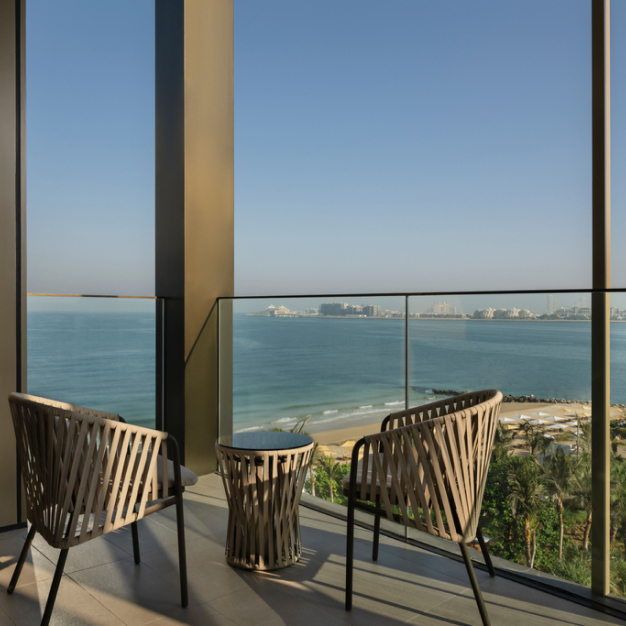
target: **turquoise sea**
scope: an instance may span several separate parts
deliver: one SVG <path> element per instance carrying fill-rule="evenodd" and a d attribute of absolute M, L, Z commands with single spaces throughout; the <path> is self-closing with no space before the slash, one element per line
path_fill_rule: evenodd
<path fill-rule="evenodd" d="M 155 369 L 155 311 L 138 313 L 48 312 L 28 312 L 28 391 L 32 394 L 121 414 L 127 421 L 144 426 L 154 427 L 156 378 Z"/>
<path fill-rule="evenodd" d="M 375 422 L 381 417 L 404 406 L 404 321 L 391 319 L 334 319 L 258 317 L 235 313 L 233 321 L 233 388 L 234 426 L 236 430 L 292 426 L 300 419 L 309 416 L 308 428 L 311 432 Z M 434 398 L 433 389 L 464 390 L 495 387 L 509 394 L 584 401 L 590 399 L 590 323 L 579 322 L 498 322 L 411 320 L 410 325 L 410 403 L 419 404 Z M 28 372 L 30 393 L 121 413 L 127 420 L 149 426 L 154 424 L 155 398 L 155 313 L 28 313 Z M 626 324 L 614 323 L 611 329 L 612 359 L 612 403 L 626 403 Z"/>

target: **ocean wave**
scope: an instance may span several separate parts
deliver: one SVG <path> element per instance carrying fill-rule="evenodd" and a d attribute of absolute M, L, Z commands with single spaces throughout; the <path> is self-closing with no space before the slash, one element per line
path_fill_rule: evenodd
<path fill-rule="evenodd" d="M 360 407 L 357 409 L 351 409 L 339 411 L 333 411 L 334 415 L 325 419 L 315 419 L 311 422 L 311 426 L 317 426 L 321 424 L 326 424 L 339 421 L 354 419 L 362 420 L 368 416 L 383 415 L 385 414 L 386 410 L 383 406 L 376 406 L 370 405 L 365 407 Z"/>
<path fill-rule="evenodd" d="M 297 421 L 298 418 L 292 417 L 285 417 L 287 418 L 283 418 L 276 420 L 276 423 L 281 423 L 293 421 Z"/>
<path fill-rule="evenodd" d="M 385 402 L 384 405 L 387 406 L 394 406 L 401 405 L 405 403 L 404 401 L 396 401 L 392 402 Z"/>
<path fill-rule="evenodd" d="M 363 405 L 365 406 L 360 406 L 359 409 L 364 409 L 373 408 L 373 405 Z"/>
<path fill-rule="evenodd" d="M 253 427 L 246 428 L 240 429 L 238 429 L 234 432 L 238 433 L 242 432 L 255 431 L 263 430 L 265 428 L 262 426 L 255 426 Z"/>
<path fill-rule="evenodd" d="M 323 415 L 327 415 L 331 414 L 338 413 L 338 410 L 327 410 L 322 413 Z"/>

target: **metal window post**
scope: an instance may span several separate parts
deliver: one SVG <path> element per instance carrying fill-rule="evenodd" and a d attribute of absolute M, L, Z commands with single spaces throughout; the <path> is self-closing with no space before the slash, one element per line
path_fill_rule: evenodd
<path fill-rule="evenodd" d="M 591 536 L 592 544 L 592 591 L 596 594 L 605 595 L 609 594 L 610 574 L 609 560 L 610 538 L 610 458 L 609 454 L 610 410 L 610 306 L 609 295 L 605 290 L 610 288 L 610 16 L 610 0 L 592 0 L 592 237 L 593 247 L 592 342 L 592 497 L 593 516 Z"/>

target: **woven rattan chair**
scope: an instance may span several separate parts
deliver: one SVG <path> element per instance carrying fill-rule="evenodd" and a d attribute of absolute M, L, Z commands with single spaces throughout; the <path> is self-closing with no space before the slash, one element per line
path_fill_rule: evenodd
<path fill-rule="evenodd" d="M 354 522 L 355 507 L 375 514 L 373 560 L 377 560 L 381 516 L 419 530 L 459 543 L 483 623 L 488 626 L 489 620 L 466 544 L 478 538 L 490 575 L 496 575 L 479 527 L 479 517 L 502 398 L 501 392 L 490 390 L 464 394 L 415 408 L 393 413 L 383 420 L 380 433 L 364 437 L 355 444 L 352 454 L 352 471 L 343 479 L 343 492 L 348 498 L 348 514 L 346 580 L 346 611 L 352 607 Z"/>
<path fill-rule="evenodd" d="M 137 522 L 143 517 L 172 505 L 176 505 L 182 607 L 188 604 L 183 508 L 182 495 L 185 487 L 197 483 L 197 475 L 180 465 L 178 446 L 174 438 L 163 432 L 128 424 L 118 415 L 12 392 L 9 398 L 25 490 L 26 514 L 31 526 L 7 591 L 13 593 L 36 532 L 40 533 L 51 546 L 61 550 L 41 624 L 45 626 L 49 622 L 69 549 L 127 525 L 131 526 L 135 564 L 140 562 Z M 168 451 L 173 459 L 168 461 Z"/>

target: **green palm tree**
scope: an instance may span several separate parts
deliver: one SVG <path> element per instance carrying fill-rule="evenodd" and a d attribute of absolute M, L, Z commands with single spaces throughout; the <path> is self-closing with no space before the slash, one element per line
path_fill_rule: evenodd
<path fill-rule="evenodd" d="M 518 459 L 513 457 L 508 476 L 510 492 L 508 500 L 514 517 L 523 519 L 524 525 L 524 533 L 526 545 L 526 559 L 528 567 L 533 568 L 536 551 L 536 536 L 537 514 L 542 503 L 542 496 L 544 492 L 539 473 L 539 466 L 530 458 Z"/>
<path fill-rule="evenodd" d="M 544 472 L 543 479 L 548 492 L 556 506 L 559 522 L 559 542 L 558 559 L 562 560 L 563 549 L 564 527 L 563 514 L 564 508 L 564 501 L 569 495 L 572 485 L 574 476 L 575 464 L 573 458 L 565 454 L 562 448 L 558 448 L 555 453 L 544 460 L 543 470 Z"/>
<path fill-rule="evenodd" d="M 626 426 L 623 420 L 624 415 L 622 415 L 620 420 L 612 421 L 610 424 L 610 436 L 612 451 L 617 453 L 619 446 L 626 446 Z"/>
<path fill-rule="evenodd" d="M 612 454 L 611 465 L 611 495 L 610 506 L 612 525 L 612 538 L 613 542 L 617 533 L 613 532 L 613 528 L 621 530 L 625 554 L 626 552 L 626 462 L 620 457 Z"/>
<path fill-rule="evenodd" d="M 310 473 L 311 495 L 315 497 L 315 467 L 319 462 L 322 457 L 322 451 L 318 442 L 314 442 L 310 463 Z"/>
<path fill-rule="evenodd" d="M 334 457 L 329 455 L 323 457 L 319 460 L 319 464 L 326 473 L 329 479 L 330 496 L 331 502 L 334 502 L 334 482 L 341 480 L 341 469 L 342 465 L 340 462 L 336 461 Z"/>
<path fill-rule="evenodd" d="M 318 442 L 314 442 L 310 463 L 310 473 L 311 495 L 315 497 L 315 466 L 321 457 L 321 452 Z M 310 437 L 309 433 L 304 430 L 306 424 L 312 415 L 308 415 L 298 421 L 288 432 L 306 435 Z M 269 429 L 272 432 L 285 432 L 285 430 L 279 427 L 273 427 Z"/>
<path fill-rule="evenodd" d="M 498 423 L 495 436 L 492 454 L 492 460 L 495 461 L 506 459 L 510 453 L 510 447 L 514 438 L 514 432 L 503 427 L 501 423 Z"/>
<path fill-rule="evenodd" d="M 577 463 L 572 485 L 571 493 L 572 497 L 571 501 L 574 506 L 587 512 L 583 544 L 585 554 L 588 554 L 590 529 L 592 524 L 592 496 L 591 465 L 588 453 L 584 453 L 579 463 Z"/>
<path fill-rule="evenodd" d="M 538 452 L 547 450 L 546 441 L 548 447 L 550 444 L 550 440 L 546 440 L 543 429 L 529 423 L 525 423 L 522 428 L 523 432 L 522 436 L 532 456 L 536 460 Z"/>

